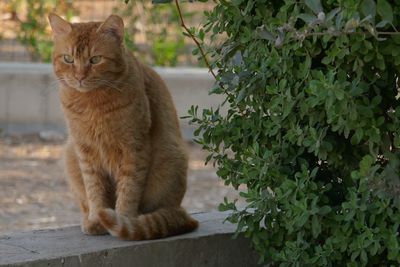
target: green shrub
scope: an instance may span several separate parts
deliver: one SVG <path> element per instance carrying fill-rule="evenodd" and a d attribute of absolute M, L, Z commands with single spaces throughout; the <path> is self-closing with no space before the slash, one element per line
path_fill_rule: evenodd
<path fill-rule="evenodd" d="M 399 74 L 400 62 L 400 1 L 390 0 L 310 0 L 220 0 L 207 17 L 203 30 L 215 38 L 226 37 L 225 42 L 213 48 L 214 67 L 218 70 L 218 85 L 211 93 L 225 95 L 226 101 L 220 106 L 227 106 L 227 114 L 220 112 L 220 108 L 203 110 L 200 114 L 194 106 L 189 112 L 192 123 L 197 124 L 198 142 L 211 153 L 208 158 L 216 163 L 219 175 L 228 186 L 246 185 L 247 189 L 241 195 L 248 201 L 245 210 L 236 208 L 235 203 L 227 199 L 221 206 L 221 210 L 231 210 L 230 221 L 238 224 L 238 231 L 244 231 L 260 255 L 260 262 L 272 266 L 400 266 L 399 212 L 400 128 Z"/>

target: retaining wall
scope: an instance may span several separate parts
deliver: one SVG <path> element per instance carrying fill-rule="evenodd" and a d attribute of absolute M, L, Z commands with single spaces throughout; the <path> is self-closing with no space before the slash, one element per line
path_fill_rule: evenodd
<path fill-rule="evenodd" d="M 6 132 L 34 132 L 46 130 L 56 130 L 61 132 L 65 131 L 64 119 L 61 111 L 58 93 L 58 85 L 54 77 L 51 64 L 25 63 L 0 63 L 0 128 Z M 215 107 L 222 101 L 221 97 L 208 95 L 208 91 L 212 88 L 214 82 L 212 76 L 208 73 L 206 69 L 196 68 L 155 68 L 156 70 L 166 82 L 170 90 L 176 106 L 179 117 L 185 116 L 191 105 L 199 105 L 199 111 L 203 107 Z M 188 129 L 188 121 L 181 120 L 181 124 L 184 131 Z"/>
<path fill-rule="evenodd" d="M 245 267 L 257 266 L 258 257 L 250 247 L 249 240 L 242 237 L 232 238 L 235 226 L 229 223 L 222 223 L 227 214 L 217 212 L 203 213 L 192 215 L 200 222 L 200 226 L 195 232 L 163 239 L 147 241 L 121 241 L 111 236 L 87 236 L 82 234 L 78 226 L 18 233 L 0 237 L 0 266 L 28 266 L 69 267 L 86 266 L 90 267 L 111 266 L 122 267 L 126 266 L 145 267 L 195 267 L 200 266 L 225 267 Z"/>

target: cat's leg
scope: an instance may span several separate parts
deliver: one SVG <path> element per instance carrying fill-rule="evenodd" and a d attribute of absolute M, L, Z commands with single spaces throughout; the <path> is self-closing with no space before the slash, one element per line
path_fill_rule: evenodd
<path fill-rule="evenodd" d="M 65 159 L 68 179 L 71 187 L 78 199 L 82 214 L 82 231 L 87 234 L 91 234 L 95 235 L 107 233 L 106 229 L 100 224 L 97 218 L 97 210 L 106 207 L 111 207 L 110 202 L 107 197 L 107 195 L 102 193 L 107 185 L 104 178 L 97 172 L 86 166 L 88 164 L 82 164 L 83 168 L 79 165 L 79 161 L 72 144 L 67 144 Z"/>
<path fill-rule="evenodd" d="M 166 155 L 153 159 L 153 166 L 149 171 L 146 182 L 146 186 L 142 196 L 141 207 L 141 211 L 145 213 L 151 212 L 162 207 L 180 206 L 186 190 L 186 186 L 188 162 L 188 157 L 184 149 L 185 148 L 171 148 L 171 155 Z"/>
<path fill-rule="evenodd" d="M 112 209 L 108 209 L 100 211 L 99 216 L 103 225 L 108 229 L 111 234 L 125 240 L 144 240 L 160 238 L 190 232 L 198 227 L 198 222 L 191 217 L 180 205 L 185 192 L 186 184 L 187 156 L 183 153 L 177 153 L 169 157 L 158 158 L 153 164 L 146 177 L 146 182 L 144 191 L 141 196 L 140 214 L 135 218 L 131 218 L 120 212 L 116 212 Z"/>
<path fill-rule="evenodd" d="M 126 153 L 116 174 L 116 198 L 115 211 L 120 214 L 130 218 L 134 218 L 138 216 L 139 211 L 139 207 L 144 189 L 145 185 L 145 181 L 148 169 L 148 161 L 147 154 L 143 149 L 135 154 L 131 153 Z"/>
<path fill-rule="evenodd" d="M 138 188 L 144 188 L 136 197 L 134 205 L 127 205 L 135 194 L 135 191 L 126 191 L 121 196 L 121 190 L 118 196 L 117 205 L 120 211 L 115 211 L 111 209 L 101 210 L 99 214 L 102 223 L 112 235 L 127 240 L 139 240 L 160 238 L 192 231 L 198 227 L 198 222 L 192 218 L 180 206 L 186 187 L 187 156 L 183 149 L 181 150 L 177 149 L 176 153 L 156 158 L 152 155 L 152 164 L 146 164 L 151 167 L 146 172 L 146 178 L 145 185 Z M 140 209 L 140 213 L 137 217 L 131 218 L 132 210 L 123 210 L 127 208 L 137 207 L 137 199 L 141 198 Z M 134 179 L 126 179 L 133 176 L 122 176 L 119 178 L 126 178 L 124 184 L 127 185 Z M 130 184 L 127 188 L 135 188 L 134 184 Z M 137 165 L 136 170 L 140 169 L 140 165 Z"/>
<path fill-rule="evenodd" d="M 78 202 L 82 215 L 82 231 L 83 229 L 83 224 L 88 220 L 89 210 L 87 198 L 82 176 L 78 161 L 72 144 L 68 142 L 66 145 L 64 158 L 66 175 L 69 185 L 75 197 Z"/>

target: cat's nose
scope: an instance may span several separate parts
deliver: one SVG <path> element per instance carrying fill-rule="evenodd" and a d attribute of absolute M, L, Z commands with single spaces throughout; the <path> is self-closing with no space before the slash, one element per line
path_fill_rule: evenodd
<path fill-rule="evenodd" d="M 84 80 L 85 76 L 85 74 L 83 73 L 76 73 L 74 76 L 76 80 L 80 83 Z"/>

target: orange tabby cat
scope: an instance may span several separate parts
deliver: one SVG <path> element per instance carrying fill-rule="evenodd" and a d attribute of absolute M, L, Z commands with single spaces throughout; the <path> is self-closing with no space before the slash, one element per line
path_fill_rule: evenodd
<path fill-rule="evenodd" d="M 186 189 L 187 157 L 180 131 L 176 112 L 170 95 L 164 83 L 155 71 L 137 61 L 123 45 L 124 27 L 122 19 L 112 14 L 104 23 L 92 22 L 71 24 L 54 14 L 50 14 L 49 19 L 53 31 L 54 41 L 53 64 L 55 73 L 61 85 L 60 96 L 69 131 L 69 136 L 66 147 L 66 169 L 70 184 L 79 202 L 83 216 L 82 229 L 84 233 L 95 235 L 109 233 L 127 240 L 155 239 L 188 232 L 197 228 L 198 223 L 187 214 L 180 205 Z"/>

